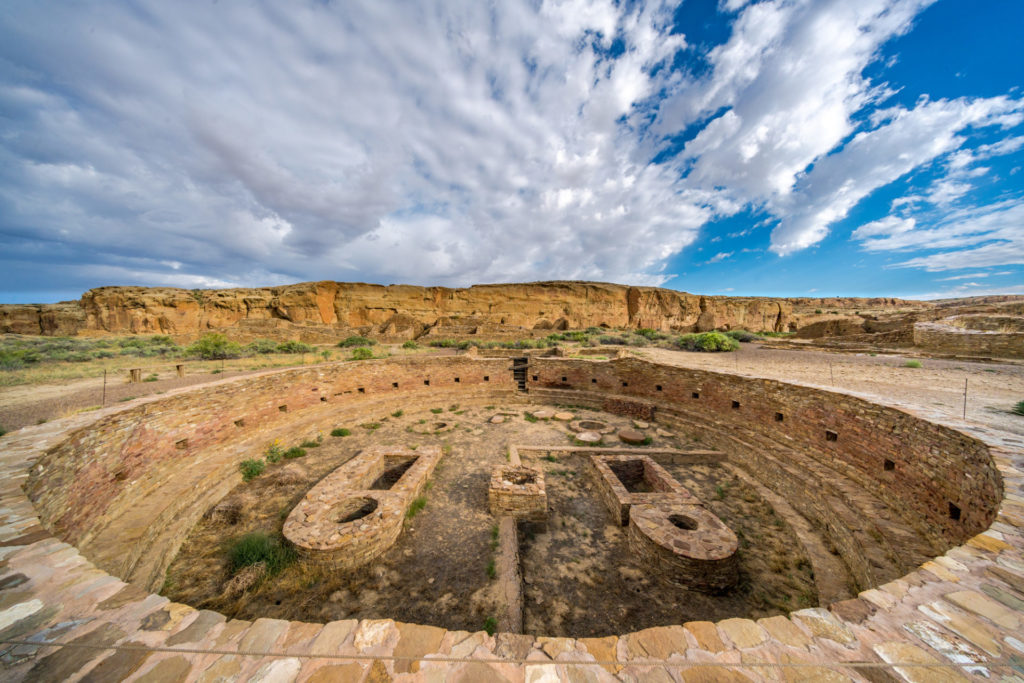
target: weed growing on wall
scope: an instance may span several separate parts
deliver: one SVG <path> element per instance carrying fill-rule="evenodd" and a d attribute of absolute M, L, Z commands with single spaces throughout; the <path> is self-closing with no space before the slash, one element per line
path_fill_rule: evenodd
<path fill-rule="evenodd" d="M 273 464 L 279 462 L 284 455 L 284 450 L 279 440 L 275 440 L 269 444 L 265 452 L 264 456 L 267 462 Z"/>
<path fill-rule="evenodd" d="M 239 468 L 243 477 L 243 481 L 249 481 L 259 476 L 264 472 L 266 465 L 265 461 L 261 459 L 248 459 L 239 463 Z"/>
<path fill-rule="evenodd" d="M 1024 415 L 1024 401 L 1021 401 L 1016 404 L 1012 410 L 1015 414 Z M 2 435 L 2 429 L 0 429 L 0 435 Z"/>
<path fill-rule="evenodd" d="M 427 500 L 426 496 L 421 495 L 413 500 L 406 514 L 406 519 L 411 519 L 417 515 L 426 506 Z"/>

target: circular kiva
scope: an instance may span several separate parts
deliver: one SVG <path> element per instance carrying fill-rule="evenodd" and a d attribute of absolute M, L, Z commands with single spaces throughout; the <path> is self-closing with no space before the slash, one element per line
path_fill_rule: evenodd
<path fill-rule="evenodd" d="M 590 407 L 628 418 L 654 421 L 677 433 L 700 433 L 702 447 L 721 451 L 728 465 L 771 491 L 806 519 L 819 521 L 860 596 L 824 609 L 797 610 L 781 621 L 730 619 L 715 625 L 698 623 L 612 635 L 610 647 L 594 639 L 559 639 L 558 652 L 619 662 L 611 670 L 637 678 L 650 670 L 630 665 L 632 659 L 680 659 L 696 648 L 702 661 L 749 661 L 779 661 L 784 643 L 799 643 L 799 662 L 841 661 L 943 661 L 900 625 L 914 623 L 918 633 L 946 633 L 944 623 L 954 618 L 966 637 L 989 638 L 993 652 L 1011 652 L 1003 633 L 1020 639 L 1021 614 L 988 595 L 1010 595 L 1009 589 L 989 586 L 1001 576 L 1018 577 L 1024 562 L 1014 520 L 1022 517 L 1017 498 L 1003 500 L 1003 484 L 1017 491 L 1024 479 L 1014 466 L 1024 455 L 1020 447 L 964 425 L 946 426 L 949 418 L 881 405 L 856 396 L 782 382 L 658 364 L 628 357 L 607 361 L 531 356 L 524 395 L 505 359 L 439 356 L 398 358 L 271 371 L 136 400 L 23 429 L 2 437 L 0 452 L 2 582 L 17 585 L 3 612 L 7 638 L 32 637 L 49 628 L 67 642 L 88 636 L 94 643 L 184 643 L 192 654 L 155 653 L 137 670 L 142 675 L 170 661 L 196 679 L 214 658 L 199 651 L 294 649 L 303 679 L 322 666 L 357 666 L 367 676 L 371 662 L 320 661 L 314 654 L 429 657 L 419 661 L 380 659 L 381 675 L 414 670 L 471 674 L 460 657 L 548 661 L 551 642 L 530 638 L 502 648 L 500 638 L 406 625 L 386 619 L 307 624 L 279 620 L 233 621 L 153 596 L 189 530 L 240 481 L 239 463 L 274 438 L 297 442 L 325 424 L 368 422 L 399 408 L 424 410 L 447 401 L 513 403 L 527 395 L 529 402 Z M 672 547 L 674 560 L 701 549 L 710 556 L 729 539 L 723 531 L 708 548 L 701 539 L 714 524 L 693 509 L 647 511 L 642 500 L 633 505 L 635 527 L 654 526 L 634 537 L 660 548 Z M 312 489 L 289 515 L 285 526 L 328 522 L 338 529 L 390 522 L 387 491 L 350 488 L 342 500 L 318 500 Z M 897 565 L 904 574 L 882 573 L 862 548 L 876 536 L 889 543 L 883 518 L 906 520 L 942 561 Z M 883 514 L 855 514 L 858 491 L 832 485 L 839 476 L 884 506 Z M 244 658 L 248 677 L 277 661 Z M 74 654 L 87 662 L 112 655 L 101 649 Z M 676 539 L 699 539 L 683 552 Z M 14 678 L 26 675 L 34 660 L 27 660 Z M 990 530 L 1002 504 L 1009 512 Z M 431 653 L 457 660 L 429 662 Z"/>

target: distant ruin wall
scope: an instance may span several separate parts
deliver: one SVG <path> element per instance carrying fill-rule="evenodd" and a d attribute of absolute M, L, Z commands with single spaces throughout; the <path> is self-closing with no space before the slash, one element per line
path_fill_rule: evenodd
<path fill-rule="evenodd" d="M 985 329 L 984 318 L 970 320 L 955 317 L 933 322 L 921 322 L 914 325 L 913 330 L 914 345 L 930 352 L 960 355 L 1001 357 L 1008 358 L 1024 358 L 1024 329 L 1020 328 L 1024 318 L 1018 318 L 1013 322 L 990 325 L 996 329 Z"/>

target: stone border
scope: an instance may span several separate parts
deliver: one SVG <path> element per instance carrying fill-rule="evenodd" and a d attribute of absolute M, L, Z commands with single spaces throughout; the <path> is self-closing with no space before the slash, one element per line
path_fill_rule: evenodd
<path fill-rule="evenodd" d="M 518 519 L 536 522 L 546 522 L 548 515 L 545 477 L 543 470 L 537 467 L 531 467 L 520 464 L 511 464 L 497 466 L 492 473 L 488 490 L 488 501 L 490 513 L 496 517 L 508 516 Z M 521 477 L 529 480 L 521 483 L 516 480 Z"/>
<path fill-rule="evenodd" d="M 442 456 L 440 446 L 425 446 L 415 450 L 398 447 L 376 446 L 365 450 L 329 474 L 312 488 L 291 511 L 283 526 L 283 534 L 301 556 L 316 563 L 344 571 L 364 565 L 384 552 L 396 542 L 402 530 L 406 513 L 414 499 L 423 491 L 426 483 Z M 389 468 L 388 461 L 396 458 L 416 460 L 388 490 L 370 489 L 371 484 Z M 338 507 L 362 501 L 376 501 L 376 507 L 365 516 L 343 523 L 336 520 Z"/>
<path fill-rule="evenodd" d="M 589 461 L 596 476 L 598 492 L 612 516 L 622 526 L 628 526 L 630 518 L 630 509 L 633 505 L 654 504 L 665 502 L 680 503 L 697 506 L 702 505 L 700 501 L 681 485 L 662 467 L 644 453 L 622 453 L 620 448 L 618 453 L 595 455 L 590 456 Z M 630 492 L 613 469 L 613 465 L 639 467 L 642 471 L 641 476 L 653 490 L 646 493 L 638 493 Z"/>
<path fill-rule="evenodd" d="M 85 435 L 100 422 L 134 407 L 158 405 L 179 392 L 164 394 L 19 430 L 0 438 L 0 635 L 5 679 L 14 681 L 26 678 L 60 679 L 91 674 L 106 680 L 248 678 L 303 681 L 326 677 L 381 680 L 413 674 L 434 680 L 576 680 L 580 677 L 677 680 L 679 676 L 722 677 L 741 673 L 753 679 L 800 678 L 872 680 L 895 675 L 908 680 L 961 680 L 961 675 L 1014 674 L 1007 659 L 1024 653 L 1024 472 L 1024 449 L 1014 435 L 954 420 L 939 412 L 896 404 L 890 405 L 911 416 L 948 426 L 985 443 L 1006 488 L 989 527 L 904 577 L 861 593 L 855 599 L 777 617 L 688 623 L 599 638 L 549 638 L 510 634 L 465 633 L 386 620 L 347 620 L 318 625 L 270 619 L 243 621 L 173 603 L 110 576 L 41 526 L 37 511 L 22 489 L 39 458 L 74 435 Z M 823 396 L 874 397 L 809 387 Z M 249 386 L 250 378 L 223 381 L 233 389 Z M 277 379 L 287 376 L 288 370 L 266 374 Z M 708 378 L 732 376 L 722 373 L 701 373 Z"/>
<path fill-rule="evenodd" d="M 700 505 L 667 502 L 639 504 L 631 507 L 627 534 L 630 549 L 645 563 L 656 571 L 656 575 L 684 588 L 710 592 L 719 592 L 737 584 L 739 568 L 737 555 L 738 540 L 735 534 L 714 514 Z M 685 530 L 672 523 L 676 516 L 691 521 L 696 528 Z"/>

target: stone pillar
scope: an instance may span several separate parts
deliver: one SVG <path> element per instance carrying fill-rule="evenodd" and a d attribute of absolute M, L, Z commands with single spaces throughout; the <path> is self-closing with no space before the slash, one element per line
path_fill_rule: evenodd
<path fill-rule="evenodd" d="M 141 368 L 134 368 L 129 370 L 129 383 L 141 383 Z"/>

